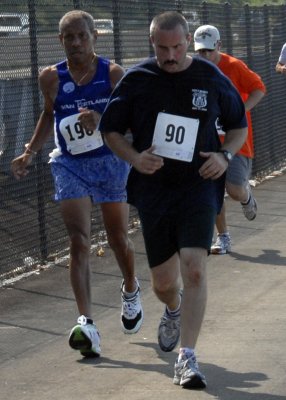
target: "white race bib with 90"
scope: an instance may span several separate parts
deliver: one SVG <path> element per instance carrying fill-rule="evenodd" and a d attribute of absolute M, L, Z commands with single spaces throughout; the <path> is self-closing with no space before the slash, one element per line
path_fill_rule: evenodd
<path fill-rule="evenodd" d="M 196 142 L 199 124 L 199 119 L 188 118 L 160 112 L 157 118 L 152 144 L 155 145 L 154 154 L 173 159 L 190 162 L 192 161 Z"/>
<path fill-rule="evenodd" d="M 60 131 L 62 135 L 65 140 L 68 152 L 74 155 L 84 153 L 98 148 L 102 146 L 103 142 L 102 137 L 100 132 L 96 130 L 88 130 L 83 127 L 78 120 L 79 113 L 67 117 L 61 120 L 59 127 Z"/>

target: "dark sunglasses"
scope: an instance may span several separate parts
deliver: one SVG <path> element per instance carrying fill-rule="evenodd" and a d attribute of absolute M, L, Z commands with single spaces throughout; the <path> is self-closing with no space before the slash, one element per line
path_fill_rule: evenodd
<path fill-rule="evenodd" d="M 212 52 L 216 49 L 201 49 L 197 50 L 200 52 Z"/>

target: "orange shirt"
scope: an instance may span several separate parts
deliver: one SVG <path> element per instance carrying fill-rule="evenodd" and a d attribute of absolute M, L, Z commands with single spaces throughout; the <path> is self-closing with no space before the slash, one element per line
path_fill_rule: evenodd
<path fill-rule="evenodd" d="M 258 75 L 247 67 L 247 65 L 242 61 L 225 53 L 221 53 L 221 58 L 218 64 L 219 69 L 230 79 L 240 94 L 244 102 L 246 101 L 250 93 L 254 90 L 260 90 L 266 93 L 266 88 L 259 75 Z M 238 153 L 247 157 L 252 158 L 254 157 L 253 133 L 250 110 L 246 114 L 248 125 L 248 135 L 246 141 Z M 223 140 L 223 136 L 219 136 Z"/>

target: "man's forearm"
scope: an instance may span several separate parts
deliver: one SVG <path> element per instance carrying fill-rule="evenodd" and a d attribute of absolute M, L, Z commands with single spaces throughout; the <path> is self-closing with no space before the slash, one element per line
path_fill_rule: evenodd
<path fill-rule="evenodd" d="M 133 165 L 135 160 L 136 156 L 138 156 L 138 153 L 124 136 L 117 132 L 107 132 L 109 133 L 104 133 L 104 140 L 107 146 L 119 157 Z"/>
<path fill-rule="evenodd" d="M 239 128 L 241 129 L 236 129 L 230 130 L 226 132 L 225 139 L 222 148 L 227 150 L 231 152 L 232 154 L 236 154 L 241 148 L 245 142 L 246 141 L 248 129 L 246 128 Z"/>

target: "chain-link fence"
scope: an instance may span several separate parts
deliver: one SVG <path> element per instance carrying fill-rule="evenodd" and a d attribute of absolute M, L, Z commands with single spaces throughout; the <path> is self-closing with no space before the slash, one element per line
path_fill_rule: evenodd
<path fill-rule="evenodd" d="M 267 95 L 253 111 L 253 119 L 256 155 L 254 160 L 253 173 L 254 177 L 262 177 L 285 164 L 286 136 L 284 132 L 286 120 L 286 115 L 282 100 L 286 90 L 286 79 L 275 72 L 275 66 L 282 46 L 286 38 L 286 6 L 265 6 L 258 8 L 249 7 L 235 8 L 227 4 L 212 4 L 189 1 L 129 0 L 107 0 L 101 1 L 89 0 L 67 0 L 60 2 L 53 0 L 2 0 L 0 6 L 0 44 L 1 48 L 0 67 L 0 186 L 1 190 L 0 227 L 0 277 L 7 277 L 7 273 L 23 270 L 67 254 L 68 240 L 59 212 L 58 206 L 53 200 L 53 185 L 48 164 L 48 154 L 53 147 L 53 137 L 37 156 L 28 177 L 19 182 L 12 177 L 10 171 L 11 160 L 23 152 L 24 144 L 29 141 L 41 110 L 42 99 L 38 86 L 38 72 L 44 67 L 57 62 L 65 57 L 58 38 L 58 21 L 65 12 L 75 8 L 79 8 L 91 13 L 95 18 L 99 32 L 97 47 L 97 53 L 111 59 L 127 68 L 152 54 L 152 49 L 149 43 L 149 24 L 155 14 L 164 10 L 176 9 L 184 14 L 188 21 L 192 34 L 200 24 L 209 23 L 218 26 L 222 36 L 222 50 L 243 60 L 262 77 L 267 87 Z M 96 206 L 92 218 L 93 243 L 96 247 L 105 235 L 99 210 Z M 136 212 L 132 210 L 129 223 L 136 219 Z"/>

